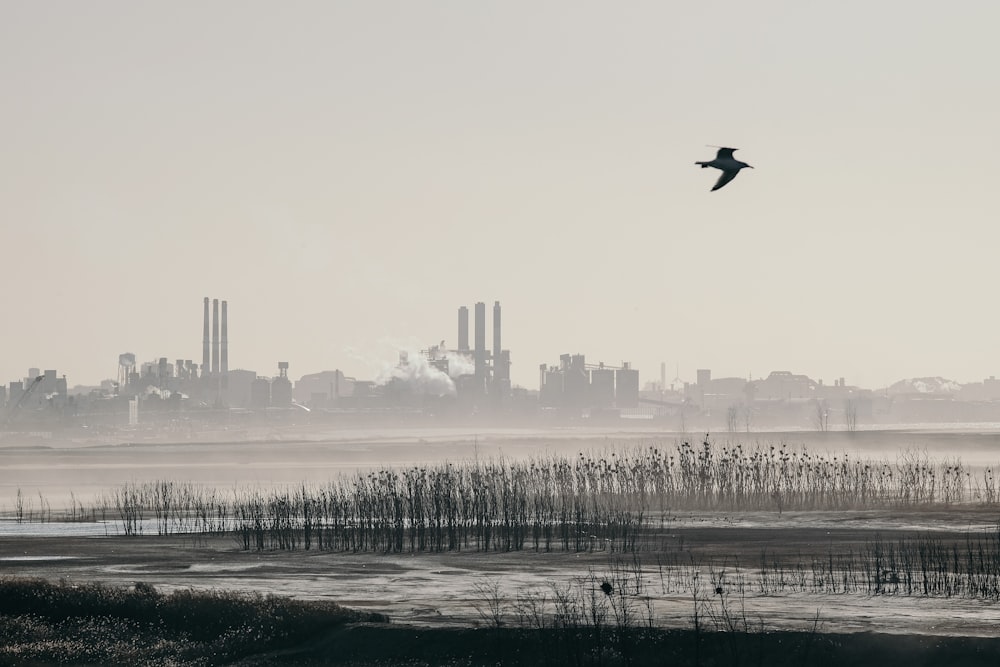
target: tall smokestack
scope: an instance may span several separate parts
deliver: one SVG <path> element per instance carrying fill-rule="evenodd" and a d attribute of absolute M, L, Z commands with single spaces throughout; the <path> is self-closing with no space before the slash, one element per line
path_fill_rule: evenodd
<path fill-rule="evenodd" d="M 499 301 L 495 301 L 493 309 L 493 354 L 494 368 L 495 370 L 501 357 L 501 307 Z"/>
<path fill-rule="evenodd" d="M 481 390 L 485 387 L 486 371 L 485 318 L 485 305 L 482 301 L 475 304 L 475 316 L 474 328 L 475 348 L 474 352 L 475 370 L 475 374 L 477 385 L 477 389 Z"/>
<path fill-rule="evenodd" d="M 213 312 L 212 335 L 212 360 L 211 371 L 213 375 L 218 375 L 219 371 L 219 358 L 220 354 L 219 331 L 219 299 L 213 299 Z"/>
<path fill-rule="evenodd" d="M 228 372 L 228 351 L 227 318 L 227 301 L 223 300 L 221 304 L 221 372 L 224 377 Z"/>
<path fill-rule="evenodd" d="M 458 351 L 469 351 L 469 314 L 467 306 L 461 306 L 458 311 Z"/>
<path fill-rule="evenodd" d="M 204 301 L 203 343 L 203 358 L 201 371 L 202 377 L 207 376 L 210 366 L 210 340 L 209 307 L 209 298 L 205 296 Z"/>

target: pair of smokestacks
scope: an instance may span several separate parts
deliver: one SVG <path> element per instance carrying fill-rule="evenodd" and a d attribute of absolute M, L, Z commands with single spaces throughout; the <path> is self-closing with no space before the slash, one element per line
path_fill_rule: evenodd
<path fill-rule="evenodd" d="M 202 377 L 210 374 L 215 376 L 228 374 L 227 301 L 221 301 L 221 341 L 220 343 L 219 299 L 212 299 L 212 334 L 210 342 L 209 325 L 209 297 L 204 297 L 203 349 Z"/>

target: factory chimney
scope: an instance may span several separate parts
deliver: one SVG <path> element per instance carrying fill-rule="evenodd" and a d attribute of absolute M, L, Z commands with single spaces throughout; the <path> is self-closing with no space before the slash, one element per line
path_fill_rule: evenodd
<path fill-rule="evenodd" d="M 467 306 L 461 306 L 458 311 L 458 351 L 469 351 L 469 314 Z"/>
<path fill-rule="evenodd" d="M 209 315 L 209 298 L 205 296 L 204 301 L 203 343 L 203 360 L 201 370 L 202 377 L 207 376 L 210 366 L 210 350 Z"/>
<path fill-rule="evenodd" d="M 493 355 L 494 369 L 499 362 L 501 355 L 501 307 L 499 301 L 495 301 L 493 309 Z"/>
<path fill-rule="evenodd" d="M 228 372 L 228 361 L 227 308 L 227 301 L 223 300 L 221 304 L 221 372 L 224 379 Z"/>
<path fill-rule="evenodd" d="M 219 372 L 219 357 L 220 353 L 219 330 L 219 299 L 213 299 L 212 348 L 212 358 L 211 371 L 213 376 L 217 376 Z"/>
<path fill-rule="evenodd" d="M 474 326 L 475 348 L 474 352 L 475 374 L 477 390 L 481 392 L 485 389 L 486 379 L 487 374 L 486 367 L 485 324 L 485 305 L 482 301 L 475 304 L 475 321 Z"/>

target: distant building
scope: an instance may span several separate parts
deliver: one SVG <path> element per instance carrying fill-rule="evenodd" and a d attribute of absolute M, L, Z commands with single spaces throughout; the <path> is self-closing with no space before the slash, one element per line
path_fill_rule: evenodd
<path fill-rule="evenodd" d="M 600 363 L 596 365 L 588 364 L 583 354 L 562 354 L 559 366 L 540 365 L 539 404 L 543 407 L 579 410 L 618 408 L 637 408 L 639 401 L 639 380 L 638 371 L 625 362 L 619 368 Z"/>
<path fill-rule="evenodd" d="M 604 408 L 612 408 L 615 404 L 615 370 L 610 368 L 606 368 L 602 366 L 590 371 L 590 402 L 593 407 Z"/>
<path fill-rule="evenodd" d="M 616 407 L 620 409 L 627 408 L 634 408 L 638 406 L 639 392 L 639 377 L 638 370 L 632 368 L 628 362 L 623 362 L 623 367 L 615 370 L 615 401 Z"/>
<path fill-rule="evenodd" d="M 252 383 L 250 389 L 250 408 L 258 410 L 263 410 L 271 406 L 271 383 L 269 379 L 261 376 L 256 378 Z"/>
<path fill-rule="evenodd" d="M 7 399 L 11 407 L 16 406 L 24 391 L 24 381 L 11 381 L 9 384 L 8 397 Z"/>
<path fill-rule="evenodd" d="M 818 384 L 807 376 L 784 371 L 773 371 L 764 379 L 756 382 L 754 388 L 754 397 L 759 400 L 777 400 L 810 399 L 815 397 Z"/>
<path fill-rule="evenodd" d="M 272 407 L 285 408 L 291 407 L 293 401 L 292 392 L 292 385 L 287 376 L 288 366 L 288 362 L 279 362 L 279 375 L 272 380 L 270 384 L 270 403 Z"/>
<path fill-rule="evenodd" d="M 339 398 L 353 395 L 353 378 L 349 379 L 339 370 L 314 373 L 302 376 L 295 384 L 293 391 L 293 397 L 296 402 L 314 407 L 334 406 Z"/>
<path fill-rule="evenodd" d="M 235 369 L 228 372 L 228 398 L 230 407 L 250 407 L 252 402 L 251 397 L 251 388 L 254 382 L 257 378 L 257 374 L 252 370 Z"/>
<path fill-rule="evenodd" d="M 956 395 L 957 399 L 962 401 L 993 402 L 1000 401 L 1000 380 L 997 380 L 993 375 L 981 382 L 975 383 L 969 383 L 962 385 Z"/>

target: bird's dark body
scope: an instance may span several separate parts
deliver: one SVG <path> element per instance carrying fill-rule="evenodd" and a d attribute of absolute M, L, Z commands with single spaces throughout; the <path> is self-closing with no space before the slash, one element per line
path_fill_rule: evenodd
<path fill-rule="evenodd" d="M 715 159 L 710 161 L 698 162 L 694 163 L 704 168 L 709 167 L 720 169 L 722 173 L 712 190 L 713 191 L 720 189 L 734 179 L 741 169 L 754 167 L 744 162 L 737 160 L 733 157 L 733 153 L 739 149 L 731 148 L 719 148 Z"/>

